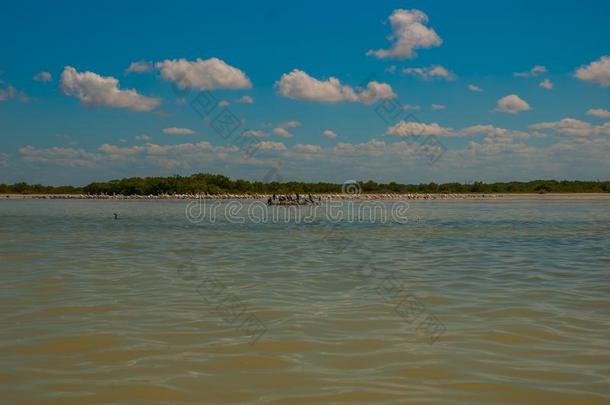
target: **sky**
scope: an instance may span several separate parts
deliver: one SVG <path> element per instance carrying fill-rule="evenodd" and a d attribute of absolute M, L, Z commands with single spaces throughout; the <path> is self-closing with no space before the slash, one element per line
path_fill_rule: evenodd
<path fill-rule="evenodd" d="M 187 175 L 202 171 L 251 180 L 344 181 L 350 179 L 405 183 L 495 181 L 546 179 L 609 180 L 610 164 L 610 3 L 603 1 L 516 1 L 506 2 L 472 1 L 296 2 L 137 2 L 14 2 L 3 6 L 0 32 L 0 183 L 27 182 L 76 185 L 132 176 Z"/>

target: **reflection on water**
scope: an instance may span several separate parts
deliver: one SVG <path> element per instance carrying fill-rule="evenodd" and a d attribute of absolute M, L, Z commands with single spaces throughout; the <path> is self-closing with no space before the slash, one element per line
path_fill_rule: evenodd
<path fill-rule="evenodd" d="M 421 220 L 405 223 L 330 223 L 321 219 L 308 224 L 190 223 L 184 217 L 185 202 L 155 201 L 0 201 L 0 319 L 0 393 L 3 403 L 181 403 L 348 403 L 434 402 L 463 403 L 608 403 L 610 399 L 610 280 L 610 204 L 606 201 L 559 201 L 411 202 L 410 213 Z M 418 306 L 410 301 L 406 318 L 399 313 L 396 300 L 410 295 L 446 328 L 432 343 L 412 319 Z M 252 330 L 242 327 L 245 314 L 255 315 L 266 330 L 252 343 Z M 197 286 L 212 277 L 220 287 L 204 291 Z M 363 269 L 363 260 L 369 260 L 371 267 Z"/>

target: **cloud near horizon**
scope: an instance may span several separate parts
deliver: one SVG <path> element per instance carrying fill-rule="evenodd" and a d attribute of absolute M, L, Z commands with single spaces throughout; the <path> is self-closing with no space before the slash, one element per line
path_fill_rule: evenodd
<path fill-rule="evenodd" d="M 587 122 L 572 118 L 564 118 L 559 121 L 534 124 L 528 126 L 532 129 L 539 130 L 550 129 L 562 135 L 567 135 L 583 137 L 594 135 L 610 135 L 610 122 L 597 126 L 595 126 Z"/>
<path fill-rule="evenodd" d="M 439 136 L 449 136 L 454 133 L 452 129 L 443 127 L 436 123 L 429 124 L 412 121 L 400 121 L 400 122 L 388 128 L 385 135 L 405 137 L 406 136 L 430 136 L 434 135 Z"/>
<path fill-rule="evenodd" d="M 170 127 L 162 129 L 162 132 L 167 135 L 193 135 L 197 133 L 193 130 L 189 128 Z"/>
<path fill-rule="evenodd" d="M 587 115 L 594 116 L 600 118 L 610 118 L 610 111 L 603 109 L 597 108 L 595 109 L 589 109 L 586 113 Z"/>

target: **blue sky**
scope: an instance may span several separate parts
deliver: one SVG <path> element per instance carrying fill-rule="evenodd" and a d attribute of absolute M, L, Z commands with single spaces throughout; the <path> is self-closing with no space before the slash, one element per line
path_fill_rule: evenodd
<path fill-rule="evenodd" d="M 363 3 L 347 2 L 266 2 L 262 5 L 247 2 L 103 3 L 61 2 L 51 5 L 25 1 L 4 6 L 0 35 L 0 182 L 84 183 L 118 177 L 218 172 L 235 177 L 261 180 L 275 167 L 282 179 L 343 181 L 351 178 L 399 182 L 532 179 L 607 179 L 610 169 L 610 103 L 609 16 L 610 4 L 602 1 L 560 2 L 454 2 L 424 1 Z M 203 90 L 222 102 L 216 111 L 227 110 L 242 122 L 236 132 L 250 131 L 248 152 L 236 145 L 235 136 L 225 139 L 214 129 L 191 108 L 188 102 Z M 400 119 L 387 123 L 377 114 L 383 102 L 402 107 Z M 181 100 L 172 89 L 185 71 L 193 81 L 181 83 L 192 91 Z M 140 62 L 146 72 L 126 72 L 132 62 Z M 369 81 L 385 86 L 370 92 Z"/>

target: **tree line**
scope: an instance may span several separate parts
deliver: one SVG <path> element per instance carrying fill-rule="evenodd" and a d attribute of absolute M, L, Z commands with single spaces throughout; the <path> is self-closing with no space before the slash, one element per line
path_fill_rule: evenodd
<path fill-rule="evenodd" d="M 0 193 L 29 194 L 98 194 L 147 195 L 174 194 L 193 194 L 197 193 L 218 194 L 276 193 L 280 194 L 297 193 L 342 193 L 343 184 L 336 183 L 320 182 L 316 183 L 302 182 L 268 182 L 241 180 L 233 180 L 224 175 L 199 173 L 190 176 L 152 177 L 135 177 L 91 183 L 83 187 L 65 186 L 47 186 L 39 184 L 18 183 L 12 184 L 0 184 Z M 537 180 L 525 182 L 500 182 L 490 183 L 476 182 L 469 184 L 451 183 L 438 184 L 433 182 L 420 184 L 380 183 L 371 180 L 359 182 L 355 188 L 364 193 L 595 193 L 610 192 L 610 181 L 575 181 Z"/>

